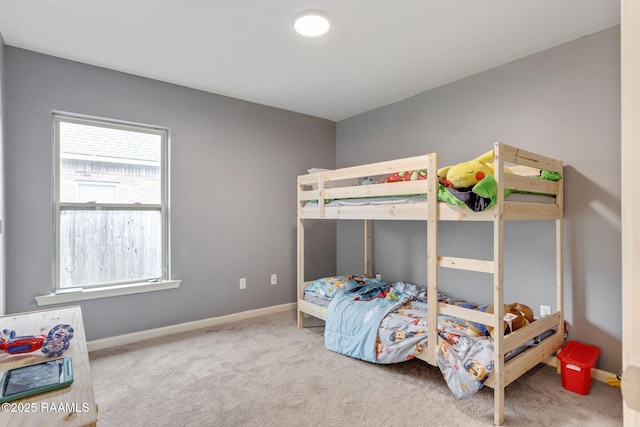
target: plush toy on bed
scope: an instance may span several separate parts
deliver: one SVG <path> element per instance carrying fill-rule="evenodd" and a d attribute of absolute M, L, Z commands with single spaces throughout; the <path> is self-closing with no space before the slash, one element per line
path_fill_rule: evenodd
<path fill-rule="evenodd" d="M 441 168 L 437 172 L 440 183 L 445 186 L 456 188 L 467 188 L 472 187 L 483 179 L 488 175 L 494 175 L 493 163 L 494 155 L 493 149 L 472 160 L 454 165 Z M 512 172 L 505 167 L 506 174 Z"/>
<path fill-rule="evenodd" d="M 504 305 L 504 320 L 503 322 L 505 335 L 523 327 L 534 321 L 533 312 L 531 308 L 524 304 L 516 302 L 514 303 Z M 493 305 L 489 305 L 483 310 L 487 313 L 494 313 L 493 309 Z M 488 331 L 492 337 L 494 336 L 493 331 L 494 327 L 487 326 Z"/>
<path fill-rule="evenodd" d="M 397 172 L 392 174 L 383 179 L 383 183 L 401 182 L 405 181 L 426 180 L 427 178 L 427 170 L 412 170 L 408 171 Z"/>

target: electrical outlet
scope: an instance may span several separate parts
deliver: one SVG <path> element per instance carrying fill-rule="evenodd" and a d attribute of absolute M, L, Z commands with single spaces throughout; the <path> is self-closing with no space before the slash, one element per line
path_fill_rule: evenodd
<path fill-rule="evenodd" d="M 375 276 L 376 279 L 378 280 L 382 280 L 381 277 L 382 277 L 380 273 L 376 273 Z"/>
<path fill-rule="evenodd" d="M 239 281 L 239 289 L 246 289 L 246 278 L 240 278 Z"/>
<path fill-rule="evenodd" d="M 277 274 L 272 274 L 271 277 L 271 285 L 276 285 L 277 283 Z"/>
<path fill-rule="evenodd" d="M 544 317 L 550 315 L 551 313 L 551 307 L 546 305 L 540 305 L 540 317 Z"/>

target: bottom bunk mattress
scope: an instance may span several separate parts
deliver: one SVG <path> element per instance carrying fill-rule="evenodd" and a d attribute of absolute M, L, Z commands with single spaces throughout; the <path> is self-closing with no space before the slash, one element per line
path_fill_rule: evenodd
<path fill-rule="evenodd" d="M 326 307 L 325 346 L 332 351 L 371 362 L 385 364 L 396 363 L 420 356 L 427 347 L 427 307 L 426 288 L 406 282 L 395 282 L 391 284 L 365 276 L 351 275 L 322 278 L 312 282 L 305 288 L 305 300 Z M 494 361 L 494 349 L 490 331 L 484 325 L 445 315 L 438 315 L 438 340 L 437 363 L 450 389 L 457 398 L 469 397 L 479 390 L 493 371 Z M 439 301 L 472 309 L 487 310 L 485 306 L 439 294 Z M 551 330 L 537 337 L 506 355 L 506 361 L 530 347 L 538 344 L 555 331 Z"/>

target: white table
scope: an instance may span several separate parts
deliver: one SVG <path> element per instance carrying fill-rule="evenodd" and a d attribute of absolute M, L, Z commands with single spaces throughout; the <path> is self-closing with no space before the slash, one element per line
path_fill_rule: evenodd
<path fill-rule="evenodd" d="M 70 347 L 62 356 L 72 358 L 72 363 L 74 380 L 70 387 L 25 398 L 6 404 L 0 408 L 0 425 L 8 427 L 57 426 L 96 426 L 97 418 L 97 407 L 95 402 L 81 310 L 79 306 L 0 316 L 0 330 L 5 329 L 14 330 L 18 336 L 47 334 L 51 328 L 59 324 L 70 324 L 74 329 L 74 335 L 70 342 Z M 13 355 L 0 352 L 0 371 L 49 360 L 41 351 L 29 353 Z"/>

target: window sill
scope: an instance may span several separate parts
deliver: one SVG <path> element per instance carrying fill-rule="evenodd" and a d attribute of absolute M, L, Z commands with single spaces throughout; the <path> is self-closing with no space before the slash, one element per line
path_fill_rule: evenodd
<path fill-rule="evenodd" d="M 75 292 L 53 294 L 38 296 L 35 297 L 38 306 L 50 305 L 85 300 L 150 292 L 178 288 L 181 284 L 181 280 L 164 280 L 166 281 L 147 283 L 147 282 L 105 287 L 83 289 Z"/>

